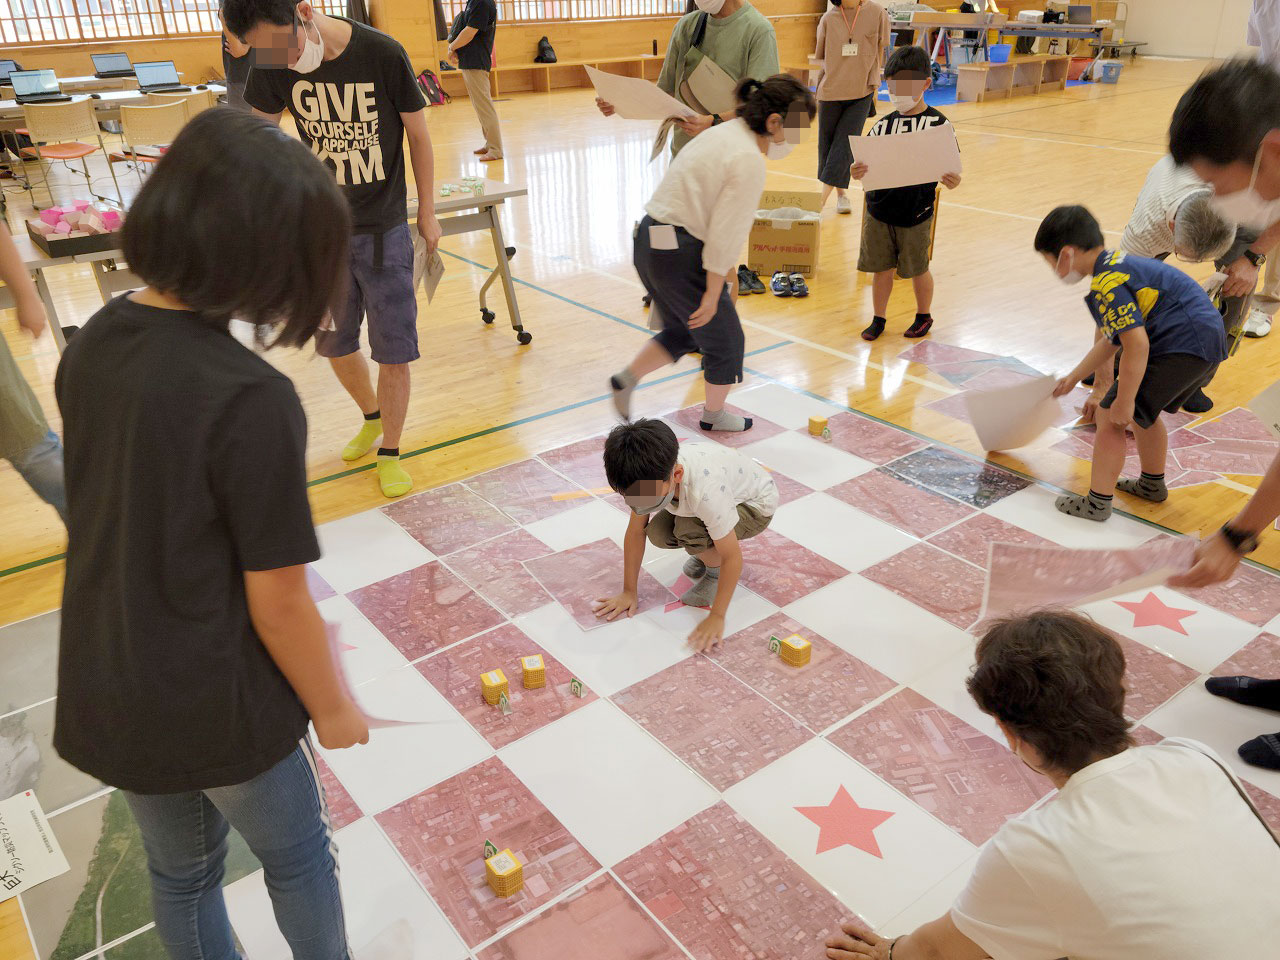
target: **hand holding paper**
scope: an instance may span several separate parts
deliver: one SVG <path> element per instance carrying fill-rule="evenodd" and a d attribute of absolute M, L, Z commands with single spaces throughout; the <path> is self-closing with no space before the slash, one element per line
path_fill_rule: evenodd
<path fill-rule="evenodd" d="M 657 87 L 654 83 L 641 78 L 627 77 L 609 73 L 587 66 L 586 71 L 597 93 L 597 101 L 604 113 L 606 107 L 610 108 L 606 115 L 613 113 L 625 119 L 650 120 L 664 120 L 675 117 L 684 118 L 695 117 L 697 112 Z"/>
<path fill-rule="evenodd" d="M 937 124 L 916 132 L 890 135 L 849 137 L 855 167 L 866 166 L 866 172 L 861 178 L 865 190 L 877 190 L 941 181 L 947 174 L 956 174 L 956 184 L 962 167 L 954 128 L 949 124 Z"/>
<path fill-rule="evenodd" d="M 1049 375 L 1006 387 L 969 392 L 964 395 L 969 416 L 984 450 L 992 451 L 1014 449 L 1030 443 L 1062 418 L 1062 410 L 1057 391 L 1064 382 Z"/>

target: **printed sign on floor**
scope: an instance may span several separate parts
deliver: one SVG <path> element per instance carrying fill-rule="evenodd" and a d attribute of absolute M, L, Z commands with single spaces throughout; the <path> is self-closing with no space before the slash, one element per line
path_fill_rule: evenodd
<path fill-rule="evenodd" d="M 67 872 L 70 868 L 33 791 L 28 791 L 0 802 L 0 901 L 4 901 L 21 893 L 40 883 Z"/>

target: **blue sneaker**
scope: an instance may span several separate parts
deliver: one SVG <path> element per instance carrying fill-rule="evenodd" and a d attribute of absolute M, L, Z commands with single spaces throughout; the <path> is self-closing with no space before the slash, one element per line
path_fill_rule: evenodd
<path fill-rule="evenodd" d="M 793 296 L 793 292 L 789 275 L 784 272 L 776 272 L 771 279 L 771 290 L 774 295 L 780 297 L 789 297 Z"/>

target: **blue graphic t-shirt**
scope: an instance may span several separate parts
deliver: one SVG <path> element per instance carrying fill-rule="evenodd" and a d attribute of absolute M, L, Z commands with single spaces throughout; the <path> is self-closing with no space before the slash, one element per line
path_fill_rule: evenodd
<path fill-rule="evenodd" d="M 1187 353 L 1217 364 L 1227 358 L 1227 347 L 1224 325 L 1220 314 L 1203 289 L 1185 273 L 1162 262 L 1118 251 L 1104 250 L 1096 261 L 1086 304 L 1105 337 L 1118 346 L 1121 334 L 1139 327 L 1145 328 L 1150 344 L 1149 357 Z"/>

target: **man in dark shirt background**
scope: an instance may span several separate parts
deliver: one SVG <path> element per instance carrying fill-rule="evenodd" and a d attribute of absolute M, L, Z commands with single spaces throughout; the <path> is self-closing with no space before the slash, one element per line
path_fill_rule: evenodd
<path fill-rule="evenodd" d="M 490 74 L 496 29 L 497 11 L 495 0 L 468 0 L 463 16 L 463 26 L 456 36 L 450 39 L 448 61 L 462 71 L 469 97 L 478 117 L 485 139 L 485 145 L 474 152 L 482 162 L 491 162 L 503 159 L 502 140 L 498 116 L 491 95 Z"/>

